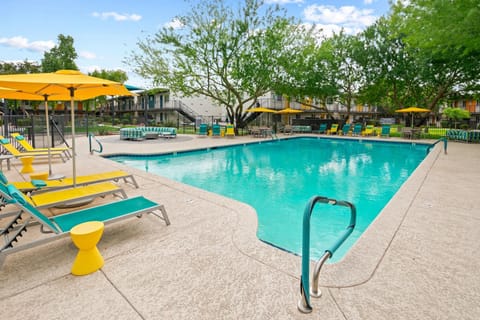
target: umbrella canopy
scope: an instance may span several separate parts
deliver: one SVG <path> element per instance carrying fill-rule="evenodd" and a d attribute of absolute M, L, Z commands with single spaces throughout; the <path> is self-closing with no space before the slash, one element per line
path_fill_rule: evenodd
<path fill-rule="evenodd" d="M 42 96 L 45 101 L 45 106 L 47 121 L 47 136 L 48 134 L 48 113 L 47 100 L 52 101 L 56 100 L 71 101 L 72 148 L 73 185 L 76 186 L 75 140 L 74 105 L 74 100 L 84 100 L 103 95 L 116 95 L 129 96 L 134 95 L 129 91 L 120 83 L 95 77 L 88 76 L 76 70 L 61 70 L 52 73 L 17 74 L 7 75 L 0 75 L 0 87 L 9 88 L 21 93 Z"/>
<path fill-rule="evenodd" d="M 418 113 L 425 112 L 429 112 L 432 110 L 423 108 L 415 107 L 409 107 L 407 108 L 399 109 L 394 112 L 403 113 L 411 113 L 420 112 Z"/>
<path fill-rule="evenodd" d="M 265 113 L 273 113 L 277 112 L 275 110 L 263 107 L 255 107 L 257 108 L 253 108 L 246 110 L 246 112 L 250 112 Z"/>
<path fill-rule="evenodd" d="M 303 111 L 298 109 L 287 108 L 280 110 L 275 112 L 275 113 L 280 114 L 293 114 L 302 113 Z"/>
<path fill-rule="evenodd" d="M 414 125 L 414 113 L 422 113 L 429 112 L 432 110 L 423 108 L 415 107 L 407 107 L 409 108 L 404 108 L 396 110 L 395 112 L 400 113 L 411 113 L 412 115 L 411 126 L 413 129 Z"/>

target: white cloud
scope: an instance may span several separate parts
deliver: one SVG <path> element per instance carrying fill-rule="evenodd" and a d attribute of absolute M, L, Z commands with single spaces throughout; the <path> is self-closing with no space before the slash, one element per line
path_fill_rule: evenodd
<path fill-rule="evenodd" d="M 94 12 L 93 11 L 92 16 L 103 19 L 104 20 L 111 18 L 112 18 L 116 21 L 138 21 L 142 19 L 142 16 L 141 16 L 137 14 L 120 14 L 116 12 L 104 12 L 100 13 L 98 12 Z"/>
<path fill-rule="evenodd" d="M 87 51 L 83 51 L 79 53 L 79 57 L 86 59 L 93 59 L 97 58 L 95 54 L 96 53 L 89 52 Z"/>
<path fill-rule="evenodd" d="M 373 0 L 364 0 L 364 4 L 368 4 L 366 5 L 371 4 L 375 1 Z"/>
<path fill-rule="evenodd" d="M 304 10 L 305 19 L 307 20 L 325 27 L 326 29 L 331 30 L 337 28 L 344 28 L 346 33 L 354 34 L 364 29 L 376 21 L 377 17 L 373 15 L 373 10 L 369 9 L 359 9 L 353 6 L 343 6 L 338 8 L 334 6 L 315 5 L 311 5 Z"/>
<path fill-rule="evenodd" d="M 173 20 L 164 24 L 164 27 L 168 28 L 179 29 L 183 27 L 184 26 L 182 22 L 179 19 L 175 18 Z"/>
<path fill-rule="evenodd" d="M 55 42 L 50 40 L 48 41 L 34 41 L 30 42 L 27 38 L 20 36 L 16 36 L 9 38 L 0 38 L 0 45 L 16 48 L 29 50 L 30 51 L 40 52 L 44 52 L 49 50 L 55 46 Z"/>

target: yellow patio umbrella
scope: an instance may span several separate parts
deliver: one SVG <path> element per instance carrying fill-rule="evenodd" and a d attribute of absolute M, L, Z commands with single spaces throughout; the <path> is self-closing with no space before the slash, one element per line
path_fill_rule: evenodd
<path fill-rule="evenodd" d="M 273 113 L 277 112 L 275 110 L 263 107 L 254 107 L 256 108 L 247 109 L 246 112 L 250 112 L 255 113 L 255 112 L 260 113 Z"/>
<path fill-rule="evenodd" d="M 75 128 L 74 101 L 90 99 L 102 95 L 113 95 L 132 96 L 133 94 L 127 90 L 123 84 L 116 82 L 86 75 L 76 70 L 61 70 L 51 73 L 16 74 L 8 75 L 0 75 L 0 87 L 13 89 L 24 94 L 29 94 L 42 96 L 45 101 L 47 121 L 48 124 L 48 112 L 47 101 L 71 101 L 72 147 L 73 186 L 76 187 L 75 132 Z M 49 133 L 49 128 L 47 123 L 47 136 Z"/>
<path fill-rule="evenodd" d="M 409 108 L 404 108 L 396 110 L 395 112 L 400 113 L 411 113 L 412 115 L 412 119 L 411 123 L 412 129 L 414 126 L 414 114 L 417 113 L 422 113 L 429 112 L 432 110 L 423 108 L 415 107 L 407 107 Z"/>
<path fill-rule="evenodd" d="M 247 109 L 246 112 L 255 113 L 273 113 L 277 112 L 275 110 L 263 107 L 254 107 L 256 108 Z M 267 124 L 269 121 L 269 119 L 267 119 Z"/>
<path fill-rule="evenodd" d="M 286 108 L 275 112 L 277 114 L 281 114 L 288 115 L 288 121 L 287 119 L 288 125 L 290 122 L 290 114 L 296 114 L 301 113 L 304 111 L 297 109 L 293 109 L 289 107 Z"/>

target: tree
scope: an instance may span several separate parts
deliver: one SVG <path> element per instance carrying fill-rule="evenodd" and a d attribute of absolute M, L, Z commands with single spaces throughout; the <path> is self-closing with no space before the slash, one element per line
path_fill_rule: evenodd
<path fill-rule="evenodd" d="M 237 8 L 227 7 L 223 0 L 208 0 L 201 2 L 186 15 L 177 18 L 183 29 L 163 28 L 152 37 L 138 43 L 139 52 L 133 52 L 128 63 L 134 67 L 134 71 L 145 78 L 153 78 L 155 84 L 167 87 L 174 92 L 185 96 L 202 95 L 212 99 L 219 105 L 225 107 L 229 120 L 238 127 L 244 127 L 246 115 L 245 109 L 254 105 L 257 99 L 271 89 L 275 76 L 279 74 L 277 60 L 292 41 L 292 19 L 285 18 L 278 6 L 263 7 L 263 0 L 247 0 Z"/>
<path fill-rule="evenodd" d="M 65 36 L 61 33 L 58 37 L 58 45 L 53 47 L 51 50 L 44 53 L 44 57 L 41 61 L 42 71 L 45 72 L 53 72 L 64 69 L 78 70 L 78 68 L 74 61 L 78 56 L 75 50 L 74 45 L 74 39 L 70 36 Z"/>
<path fill-rule="evenodd" d="M 461 121 L 461 120 L 470 118 L 470 114 L 469 111 L 462 109 L 458 108 L 454 108 L 448 107 L 450 108 L 444 108 L 443 113 L 449 120 L 453 120 L 455 128 L 457 127 L 457 122 Z"/>
<path fill-rule="evenodd" d="M 416 90 L 415 94 L 424 98 L 416 104 L 425 106 L 434 111 L 438 108 L 439 104 L 455 92 L 467 92 L 473 87 L 478 86 L 480 70 L 480 24 L 474 23 L 480 19 L 480 10 L 477 0 L 454 1 L 434 0 L 413 0 L 408 2 L 398 1 L 393 7 L 392 21 L 398 28 L 398 33 L 404 35 L 406 49 L 415 60 L 417 76 Z"/>
<path fill-rule="evenodd" d="M 88 74 L 91 76 L 100 78 L 117 82 L 124 83 L 128 80 L 128 77 L 125 71 L 121 70 L 107 70 L 104 69 L 100 70 L 96 70 Z"/>
<path fill-rule="evenodd" d="M 0 62 L 0 74 L 11 74 L 32 73 L 36 73 L 40 72 L 40 67 L 37 62 L 32 62 L 25 60 L 22 62 Z"/>

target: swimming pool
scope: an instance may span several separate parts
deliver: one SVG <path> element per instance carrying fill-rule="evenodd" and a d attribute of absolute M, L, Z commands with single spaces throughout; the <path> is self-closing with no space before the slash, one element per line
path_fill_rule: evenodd
<path fill-rule="evenodd" d="M 138 156 L 136 155 L 107 157 L 110 159 L 126 165 L 226 196 L 247 203 L 256 209 L 258 217 L 257 238 L 273 245 L 296 254 L 301 254 L 302 228 L 303 211 L 310 198 L 315 195 L 319 195 L 352 202 L 357 208 L 357 225 L 355 230 L 345 243 L 339 248 L 330 261 L 334 262 L 340 260 L 425 157 L 429 144 L 396 143 L 379 141 L 314 138 L 294 138 L 267 142 L 159 155 Z M 350 213 L 348 208 L 318 205 L 312 215 L 311 250 L 311 257 L 317 260 L 336 238 L 339 231 L 346 227 Z"/>

